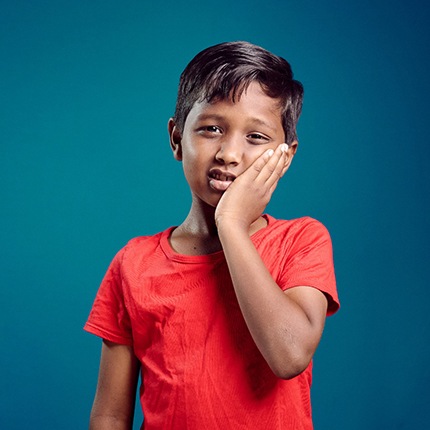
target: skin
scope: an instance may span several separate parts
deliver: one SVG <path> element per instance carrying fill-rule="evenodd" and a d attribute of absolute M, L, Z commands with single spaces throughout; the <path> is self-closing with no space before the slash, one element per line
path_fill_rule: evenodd
<path fill-rule="evenodd" d="M 298 286 L 283 292 L 271 276 L 250 239 L 251 235 L 267 225 L 262 215 L 280 179 L 288 169 L 297 149 L 297 141 L 289 146 L 283 144 L 285 138 L 278 101 L 265 95 L 258 83 L 254 81 L 235 103 L 230 100 L 196 103 L 187 117 L 183 130 L 178 129 L 173 119 L 169 119 L 168 128 L 174 157 L 183 164 L 184 173 L 191 190 L 192 200 L 190 211 L 184 222 L 173 231 L 169 241 L 176 252 L 189 255 L 201 255 L 223 250 L 228 265 L 238 302 L 249 330 L 259 350 L 273 371 L 279 378 L 288 379 L 300 374 L 308 365 L 314 354 L 322 334 L 327 310 L 327 301 L 323 293 L 309 286 Z M 130 347 L 103 342 L 98 388 L 91 416 L 90 430 L 131 429 L 138 368 L 138 363 Z"/>
<path fill-rule="evenodd" d="M 134 408 L 139 368 L 139 363 L 133 352 L 131 347 L 117 344 L 104 340 L 102 346 L 98 383 L 90 418 L 89 430 L 132 430 L 134 412 Z"/>

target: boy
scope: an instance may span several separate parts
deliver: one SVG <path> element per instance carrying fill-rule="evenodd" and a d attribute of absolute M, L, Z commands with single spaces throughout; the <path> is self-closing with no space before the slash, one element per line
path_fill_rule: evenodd
<path fill-rule="evenodd" d="M 301 111 L 303 88 L 293 77 L 288 62 L 257 46 L 242 41 L 208 47 L 193 59 L 181 75 L 175 115 L 169 120 L 168 128 L 173 155 L 181 163 L 193 197 L 189 214 L 180 225 L 150 237 L 139 237 L 130 241 L 114 258 L 100 287 L 85 329 L 103 338 L 99 379 L 90 421 L 90 429 L 131 429 L 135 391 L 140 368 L 142 381 L 140 397 L 144 418 L 143 429 L 199 429 L 312 429 L 310 400 L 311 360 L 322 334 L 326 316 L 335 312 L 339 305 L 336 291 L 330 237 L 322 224 L 310 218 L 281 221 L 263 213 L 279 180 L 288 169 L 297 149 L 296 125 Z"/>

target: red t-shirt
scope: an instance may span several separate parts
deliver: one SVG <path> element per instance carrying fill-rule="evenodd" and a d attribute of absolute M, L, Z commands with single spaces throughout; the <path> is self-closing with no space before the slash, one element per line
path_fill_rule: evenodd
<path fill-rule="evenodd" d="M 131 345 L 142 366 L 142 382 L 140 397 L 144 418 L 143 428 L 147 430 L 258 429 L 312 429 L 310 394 L 312 364 L 298 376 L 290 380 L 281 380 L 273 374 L 252 339 L 238 305 L 223 252 L 196 256 L 181 255 L 174 252 L 168 242 L 172 228 L 153 236 L 134 238 L 114 258 L 102 282 L 85 328 L 89 332 L 116 343 Z M 339 306 L 335 283 L 331 242 L 328 232 L 322 224 L 308 217 L 283 222 L 265 214 L 269 225 L 253 235 L 252 240 L 273 277 L 283 290 L 296 286 L 312 286 L 325 293 L 328 300 L 328 314 L 334 313 Z"/>

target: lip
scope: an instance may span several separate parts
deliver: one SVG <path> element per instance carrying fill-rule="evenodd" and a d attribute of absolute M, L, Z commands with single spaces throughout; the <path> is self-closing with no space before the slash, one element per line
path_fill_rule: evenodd
<path fill-rule="evenodd" d="M 226 190 L 232 183 L 236 179 L 236 175 L 235 175 L 230 172 L 215 168 L 210 170 L 208 175 L 209 181 L 209 186 L 216 191 L 222 192 Z"/>

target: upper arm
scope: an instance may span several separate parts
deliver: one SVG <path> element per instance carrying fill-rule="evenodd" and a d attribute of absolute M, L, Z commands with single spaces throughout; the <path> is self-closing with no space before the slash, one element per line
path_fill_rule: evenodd
<path fill-rule="evenodd" d="M 309 329 L 306 337 L 308 349 L 312 356 L 320 340 L 325 323 L 327 312 L 328 302 L 324 293 L 314 287 L 304 286 L 298 286 L 287 289 L 284 292 L 290 299 L 294 301 L 304 314 L 308 321 L 307 325 Z"/>
<path fill-rule="evenodd" d="M 135 356 L 131 346 L 123 345 L 118 344 L 104 340 L 102 346 L 99 374 L 97 388 L 91 415 L 91 429 L 102 428 L 109 428 L 107 421 L 124 423 L 124 427 L 114 427 L 117 428 L 131 428 L 131 424 L 133 419 L 136 390 L 139 368 L 139 362 Z"/>

